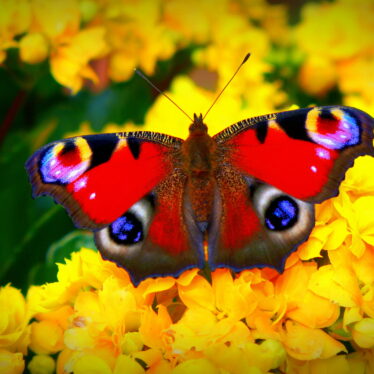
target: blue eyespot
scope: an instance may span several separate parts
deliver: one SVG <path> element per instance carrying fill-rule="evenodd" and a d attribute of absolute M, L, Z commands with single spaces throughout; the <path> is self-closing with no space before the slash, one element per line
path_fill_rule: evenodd
<path fill-rule="evenodd" d="M 144 237 L 143 226 L 141 221 L 131 212 L 127 212 L 126 214 L 119 218 L 110 225 L 109 230 L 111 238 L 117 243 L 127 245 L 135 244 L 142 241 Z"/>
<path fill-rule="evenodd" d="M 90 158 L 82 159 L 80 152 L 80 148 L 74 143 L 71 141 L 64 144 L 60 143 L 53 145 L 44 150 L 39 162 L 39 170 L 43 183 L 64 184 L 71 183 L 84 173 L 88 169 Z M 81 148 L 84 149 L 84 142 L 82 146 L 82 141 L 78 140 L 76 142 L 81 144 Z"/>
<path fill-rule="evenodd" d="M 288 229 L 292 227 L 297 221 L 299 210 L 298 206 L 296 202 L 290 198 L 286 196 L 280 196 L 273 200 L 266 210 L 265 215 L 265 223 L 268 229 L 274 231 L 280 231 Z"/>

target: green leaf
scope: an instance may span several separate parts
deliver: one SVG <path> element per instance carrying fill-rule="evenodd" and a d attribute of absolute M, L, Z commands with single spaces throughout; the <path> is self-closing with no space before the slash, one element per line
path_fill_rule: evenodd
<path fill-rule="evenodd" d="M 47 253 L 46 262 L 47 264 L 64 263 L 66 258 L 71 258 L 71 253 L 79 251 L 82 248 L 88 248 L 96 250 L 96 248 L 93 237 L 93 234 L 89 232 L 79 230 L 75 230 L 66 235 L 60 240 L 51 245 Z"/>
<path fill-rule="evenodd" d="M 57 279 L 57 269 L 58 271 L 57 263 L 65 263 L 65 259 L 69 259 L 72 253 L 78 251 L 82 248 L 89 248 L 95 250 L 95 245 L 92 233 L 90 233 L 78 230 L 74 230 L 56 242 L 51 245 L 47 253 L 45 262 L 35 264 L 28 273 L 28 285 L 41 285 L 47 282 L 55 282 Z"/>

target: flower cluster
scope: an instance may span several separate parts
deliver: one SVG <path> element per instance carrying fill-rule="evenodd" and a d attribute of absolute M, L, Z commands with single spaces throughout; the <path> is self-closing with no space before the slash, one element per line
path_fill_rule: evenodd
<path fill-rule="evenodd" d="M 230 91 L 252 97 L 251 107 L 258 112 L 273 110 L 273 105 L 281 104 L 286 96 L 281 93 L 277 85 L 266 83 L 262 74 L 271 70 L 271 64 L 265 62 L 264 58 L 269 53 L 272 40 L 279 38 L 279 29 L 286 30 L 287 16 L 285 7 L 267 5 L 265 1 L 256 2 L 256 6 L 239 2 L 226 0 L 216 2 L 210 0 L 192 3 L 178 0 L 130 1 L 69 0 L 56 2 L 45 0 L 22 0 L 18 2 L 3 0 L 0 18 L 0 62 L 6 63 L 7 49 L 18 48 L 20 59 L 28 64 L 36 64 L 48 58 L 51 72 L 57 81 L 75 93 L 80 90 L 86 80 L 90 80 L 99 87 L 105 86 L 109 79 L 115 82 L 124 81 L 131 77 L 135 67 L 139 66 L 149 75 L 153 74 L 157 61 L 170 58 L 176 51 L 192 44 L 201 46 L 194 57 L 196 67 L 203 67 L 217 73 L 218 79 L 202 83 L 219 88 L 225 83 L 247 51 L 253 51 L 252 66 L 241 77 L 242 83 L 234 82 Z M 269 22 L 274 14 L 278 22 Z M 257 95 L 251 95 L 252 90 L 258 90 Z M 252 89 L 243 90 L 244 85 Z"/>
<path fill-rule="evenodd" d="M 19 291 L 9 286 L 4 287 L 0 294 L 0 306 L 8 312 L 1 315 L 0 364 L 14 367 L 9 373 L 21 373 L 24 365 L 22 357 L 28 349 L 35 353 L 28 365 L 30 372 L 56 373 L 147 373 L 151 374 L 218 373 L 246 374 L 251 373 L 265 373 L 275 369 L 292 373 L 328 372 L 361 373 L 372 372 L 374 359 L 374 222 L 370 213 L 374 208 L 374 179 L 365 172 L 374 167 L 374 159 L 362 156 L 347 174 L 346 180 L 342 183 L 339 196 L 323 203 L 317 208 L 316 226 L 307 242 L 288 258 L 285 271 L 281 274 L 269 269 L 253 269 L 234 275 L 227 269 L 215 270 L 210 283 L 195 269 L 185 272 L 177 280 L 170 277 L 144 280 L 137 288 L 133 286 L 126 271 L 107 261 L 102 260 L 98 252 L 84 248 L 58 267 L 58 282 L 30 288 L 25 301 Z M 320 267 L 313 259 L 321 258 Z"/>
<path fill-rule="evenodd" d="M 299 74 L 299 81 L 302 88 L 307 92 L 314 95 L 324 95 L 336 85 L 344 96 L 344 104 L 355 106 L 367 111 L 372 112 L 374 108 L 372 93 L 374 70 L 373 38 L 374 26 L 372 19 L 374 4 L 370 1 L 362 1 L 358 3 L 351 0 L 339 0 L 335 2 L 318 4 L 312 3 L 305 5 L 302 12 L 302 22 L 296 27 L 294 36 L 299 49 L 305 53 L 305 60 Z"/>

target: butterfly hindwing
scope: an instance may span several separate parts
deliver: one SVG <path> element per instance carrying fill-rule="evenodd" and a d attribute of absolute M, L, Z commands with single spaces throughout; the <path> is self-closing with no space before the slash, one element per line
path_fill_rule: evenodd
<path fill-rule="evenodd" d="M 271 266 L 279 271 L 283 270 L 285 259 L 299 244 L 307 239 L 314 225 L 314 204 L 337 194 L 339 184 L 357 156 L 365 154 L 374 155 L 373 144 L 373 118 L 356 109 L 343 107 L 323 107 L 284 112 L 242 121 L 228 128 L 214 137 L 219 146 L 222 167 L 218 168 L 217 181 L 219 199 L 215 211 L 219 213 L 209 232 L 209 260 L 212 268 L 227 266 L 237 271 L 253 267 Z"/>
<path fill-rule="evenodd" d="M 219 196 L 216 203 L 220 215 L 212 226 L 209 235 L 209 263 L 212 270 L 218 267 L 228 267 L 236 271 L 250 268 L 267 266 L 282 271 L 287 257 L 297 246 L 307 239 L 314 225 L 314 205 L 295 198 L 269 185 L 258 181 L 252 178 L 244 177 L 236 169 L 226 165 L 221 171 L 218 180 Z"/>
<path fill-rule="evenodd" d="M 110 225 L 95 233 L 95 241 L 104 258 L 113 261 L 128 271 L 134 284 L 138 284 L 142 280 L 149 277 L 170 275 L 177 276 L 187 269 L 194 267 L 202 268 L 204 264 L 203 245 L 203 236 L 194 219 L 191 207 L 186 197 L 185 182 L 186 176 L 176 170 L 158 185 L 151 194 L 136 203 L 122 216 Z"/>

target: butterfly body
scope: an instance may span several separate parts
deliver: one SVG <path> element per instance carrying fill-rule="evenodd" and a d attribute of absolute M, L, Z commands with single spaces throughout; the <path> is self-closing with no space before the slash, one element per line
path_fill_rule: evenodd
<path fill-rule="evenodd" d="M 340 182 L 356 157 L 366 154 L 374 155 L 373 142 L 373 119 L 365 113 L 353 108 L 332 106 L 317 108 L 310 108 L 255 117 L 241 121 L 211 137 L 201 115 L 195 115 L 186 140 L 162 134 L 144 131 L 84 136 L 58 141 L 45 146 L 30 158 L 26 166 L 29 173 L 34 195 L 50 195 L 67 209 L 77 227 L 87 228 L 94 231 L 96 243 L 102 255 L 128 270 L 134 285 L 148 277 L 172 275 L 176 276 L 191 267 L 204 267 L 207 260 L 212 269 L 227 267 L 237 271 L 254 267 L 270 266 L 282 272 L 287 256 L 307 239 L 314 225 L 314 204 L 337 194 Z M 208 244 L 207 259 L 203 244 L 206 239 Z"/>
<path fill-rule="evenodd" d="M 208 133 L 208 127 L 203 123 L 202 114 L 198 117 L 195 113 L 194 118 L 194 122 L 189 129 L 189 137 L 181 144 L 181 151 L 183 159 L 183 171 L 187 178 L 186 190 L 192 206 L 196 219 L 201 226 L 206 226 L 212 212 L 214 193 L 216 186 L 215 177 L 218 159 L 217 150 L 217 144 Z"/>

